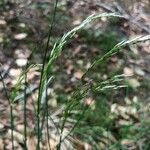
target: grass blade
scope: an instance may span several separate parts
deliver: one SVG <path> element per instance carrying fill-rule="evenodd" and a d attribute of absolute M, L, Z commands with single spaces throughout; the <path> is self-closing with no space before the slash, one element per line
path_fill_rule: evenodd
<path fill-rule="evenodd" d="M 58 0 L 56 0 L 55 5 L 54 11 L 52 19 L 51 26 L 48 33 L 48 37 L 45 50 L 44 52 L 44 56 L 42 64 L 41 76 L 40 78 L 39 91 L 38 95 L 37 108 L 37 136 L 38 140 L 37 145 L 37 150 L 40 150 L 41 132 L 40 129 L 40 115 L 41 103 L 41 99 L 43 87 L 43 80 L 45 68 L 47 53 L 48 53 L 49 45 L 50 40 L 53 27 L 55 20 L 56 11 L 58 2 Z"/>

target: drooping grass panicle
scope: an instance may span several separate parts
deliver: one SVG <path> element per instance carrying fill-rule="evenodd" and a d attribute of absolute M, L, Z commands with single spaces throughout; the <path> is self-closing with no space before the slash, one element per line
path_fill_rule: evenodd
<path fill-rule="evenodd" d="M 111 50 L 101 57 L 94 61 L 87 71 L 83 74 L 82 79 L 83 80 L 89 72 L 93 70 L 93 68 L 97 66 L 97 65 L 102 63 L 104 62 L 120 51 L 121 49 L 129 45 L 135 44 L 135 43 L 144 41 L 149 40 L 150 40 L 150 35 L 142 36 L 144 35 L 140 36 L 139 36 L 130 40 L 126 40 L 119 43 L 114 46 Z"/>
<path fill-rule="evenodd" d="M 103 17 L 120 17 L 122 16 L 112 13 L 102 13 L 104 14 L 92 15 L 86 18 L 81 24 L 74 28 L 70 31 L 65 34 L 64 35 L 60 40 L 58 43 L 55 43 L 49 57 L 49 59 L 46 70 L 49 72 L 50 69 L 52 64 L 56 61 L 57 58 L 61 55 L 63 47 L 67 42 L 67 41 L 75 35 L 78 31 L 82 29 L 88 24 L 97 19 L 99 19 Z"/>

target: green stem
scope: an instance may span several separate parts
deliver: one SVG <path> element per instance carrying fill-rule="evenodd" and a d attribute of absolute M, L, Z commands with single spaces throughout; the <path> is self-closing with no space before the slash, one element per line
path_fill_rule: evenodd
<path fill-rule="evenodd" d="M 41 110 L 40 112 L 41 106 L 41 102 L 42 90 L 43 84 L 42 86 L 43 82 L 44 72 L 46 61 L 46 59 L 49 47 L 49 44 L 51 36 L 54 23 L 56 12 L 58 0 L 56 0 L 55 5 L 55 7 L 52 20 L 51 26 L 48 33 L 48 38 L 44 54 L 42 65 L 41 75 L 40 79 L 39 90 L 38 94 L 37 109 L 37 139 L 38 137 L 37 141 L 38 139 L 37 146 L 37 150 L 40 150 L 40 148 L 41 134 L 42 134 L 40 130 L 41 130 L 40 127 L 40 116 Z"/>
<path fill-rule="evenodd" d="M 27 91 L 26 93 L 27 89 L 27 71 L 25 74 L 25 82 L 24 87 L 25 85 L 24 90 L 24 150 L 27 150 L 27 107 L 26 109 L 27 103 Z M 27 66 L 26 64 L 26 68 L 27 70 Z"/>

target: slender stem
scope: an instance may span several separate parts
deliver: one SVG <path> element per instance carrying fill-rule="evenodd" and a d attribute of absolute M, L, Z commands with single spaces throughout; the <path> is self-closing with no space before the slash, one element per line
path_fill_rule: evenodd
<path fill-rule="evenodd" d="M 50 85 L 50 81 L 48 81 L 48 78 L 47 77 L 45 82 L 46 82 L 46 87 L 45 87 L 45 100 L 42 108 L 43 109 L 43 113 L 42 113 L 42 119 L 41 119 L 41 132 L 42 132 L 44 126 L 44 123 L 45 123 L 45 117 L 47 115 L 47 109 L 48 109 L 48 93 L 47 92 L 49 92 L 47 90 L 49 85 Z M 50 80 L 52 80 L 53 78 L 52 76 Z M 49 83 L 48 82 L 49 82 Z M 47 84 L 48 83 L 48 84 Z"/>
<path fill-rule="evenodd" d="M 41 138 L 40 125 L 40 115 L 41 103 L 42 87 L 43 79 L 44 71 L 46 62 L 47 52 L 48 54 L 49 44 L 50 40 L 53 27 L 56 13 L 57 6 L 58 0 L 56 0 L 55 5 L 55 7 L 52 20 L 50 29 L 49 30 L 48 34 L 48 38 L 46 46 L 44 53 L 44 55 L 42 65 L 41 75 L 40 79 L 39 90 L 38 94 L 37 109 L 37 135 L 38 139 L 37 139 L 38 141 L 37 146 L 37 150 L 40 150 L 40 142 Z"/>
<path fill-rule="evenodd" d="M 10 110 L 11 124 L 11 136 L 12 146 L 12 150 L 15 150 L 14 143 L 14 121 L 13 110 L 13 106 L 14 105 L 10 104 Z"/>
<path fill-rule="evenodd" d="M 43 109 L 44 111 L 42 115 L 41 128 L 40 132 L 42 133 L 44 127 L 45 119 L 46 116 L 46 131 L 47 129 L 46 133 L 47 131 L 47 137 L 49 149 L 52 149 L 50 147 L 49 138 L 49 134 L 48 127 L 49 129 L 48 124 L 48 99 L 47 88 L 48 90 L 47 86 L 46 84 L 46 86 L 45 97 L 45 101 Z M 47 76 L 46 78 L 46 82 L 47 84 Z M 42 136 L 42 135 L 41 134 L 41 136 Z"/>
<path fill-rule="evenodd" d="M 27 107 L 26 109 L 27 103 L 27 91 L 26 93 L 27 89 L 27 71 L 25 74 L 25 82 L 24 87 L 25 85 L 24 90 L 24 150 L 27 150 Z M 26 68 L 27 70 L 27 66 L 26 64 Z"/>
<path fill-rule="evenodd" d="M 67 135 L 62 139 L 61 140 L 62 143 L 73 131 L 77 126 L 83 117 L 86 111 L 89 107 L 85 106 L 83 110 L 81 115 L 76 122 Z"/>
<path fill-rule="evenodd" d="M 46 103 L 46 126 L 47 134 L 47 138 L 49 150 L 51 150 L 50 139 L 49 130 L 49 128 L 48 119 L 49 121 L 48 117 L 49 113 L 48 112 L 48 100 Z"/>
<path fill-rule="evenodd" d="M 14 145 L 14 121 L 13 110 L 13 106 L 9 98 L 9 97 L 5 83 L 2 75 L 0 71 L 0 75 L 1 81 L 2 82 L 5 94 L 6 97 L 8 101 L 10 109 L 10 115 L 11 121 L 10 119 L 11 123 L 11 138 L 12 146 L 12 150 L 15 150 Z"/>
<path fill-rule="evenodd" d="M 60 131 L 59 144 L 58 142 L 57 150 L 60 150 L 61 148 L 62 136 L 65 125 L 67 118 L 69 115 L 70 110 L 73 108 L 74 104 L 70 103 L 69 104 L 66 108 L 63 116 L 62 125 Z"/>
<path fill-rule="evenodd" d="M 49 118 L 48 120 L 49 115 L 48 106 L 48 90 L 47 92 L 48 88 L 49 85 L 46 85 L 45 98 L 45 103 L 43 105 L 43 110 L 44 110 L 42 115 L 41 128 L 41 133 L 42 133 L 45 121 L 45 117 L 46 119 L 46 125 L 47 135 L 48 145 L 49 149 L 51 149 L 50 146 L 51 148 L 50 143 L 50 137 L 48 129 L 49 127 L 48 122 Z M 46 74 L 46 84 L 48 81 L 47 75 Z"/>

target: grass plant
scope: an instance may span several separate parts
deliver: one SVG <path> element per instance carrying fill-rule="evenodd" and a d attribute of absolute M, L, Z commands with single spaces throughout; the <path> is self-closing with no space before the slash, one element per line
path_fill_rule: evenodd
<path fill-rule="evenodd" d="M 24 149 L 27 150 L 27 114 L 26 116 L 27 111 L 26 107 L 27 103 L 27 77 L 28 71 L 32 68 L 39 66 L 41 74 L 40 77 L 40 82 L 38 88 L 38 93 L 36 111 L 36 119 L 37 117 L 36 126 L 36 130 L 37 142 L 36 149 L 38 150 L 42 149 L 40 145 L 42 141 L 43 135 L 44 126 L 46 120 L 46 129 L 47 133 L 48 149 L 51 149 L 50 140 L 50 136 L 51 132 L 49 128 L 49 122 L 50 118 L 52 119 L 59 135 L 59 139 L 57 145 L 58 150 L 62 149 L 62 143 L 71 135 L 73 135 L 73 132 L 76 132 L 76 129 L 81 122 L 82 125 L 86 113 L 87 113 L 90 108 L 92 102 L 86 106 L 84 101 L 86 97 L 93 94 L 95 91 L 100 93 L 103 91 L 110 89 L 114 90 L 125 87 L 127 86 L 119 83 L 124 79 L 124 75 L 117 75 L 110 78 L 105 81 L 100 82 L 90 82 L 92 78 L 89 73 L 94 71 L 94 68 L 101 64 L 101 63 L 105 62 L 118 52 L 123 48 L 129 45 L 144 41 L 150 39 L 149 35 L 145 36 L 141 36 L 134 38 L 130 40 L 122 41 L 116 45 L 104 55 L 95 59 L 92 64 L 89 68 L 83 75 L 80 84 L 79 88 L 74 91 L 69 100 L 67 100 L 65 105 L 63 108 L 62 114 L 58 123 L 58 126 L 55 125 L 55 121 L 51 118 L 50 109 L 48 105 L 48 101 L 49 99 L 47 90 L 51 83 L 54 79 L 54 75 L 52 73 L 52 69 L 54 64 L 60 56 L 62 54 L 64 45 L 67 44 L 68 40 L 74 37 L 74 36 L 78 31 L 83 29 L 86 25 L 94 21 L 103 17 L 109 18 L 113 17 L 117 17 L 121 18 L 120 14 L 111 13 L 107 13 L 92 15 L 88 17 L 79 25 L 74 28 L 70 31 L 65 34 L 59 41 L 55 43 L 51 51 L 50 52 L 49 44 L 52 31 L 55 21 L 55 16 L 57 12 L 57 6 L 58 0 L 56 0 L 55 4 L 55 8 L 51 25 L 49 31 L 45 49 L 44 51 L 44 55 L 42 64 L 31 65 L 23 71 L 15 87 L 13 92 L 11 93 L 11 97 L 9 97 L 2 75 L 0 75 L 2 83 L 4 88 L 5 94 L 9 102 L 10 110 L 11 127 L 12 135 L 11 139 L 12 143 L 12 149 L 14 150 L 14 142 L 13 131 L 14 127 L 13 106 L 17 100 L 21 100 L 16 98 L 20 95 L 20 88 L 21 90 L 24 83 L 24 90 L 23 88 L 24 96 Z M 68 132 L 64 134 L 69 118 L 73 122 L 70 127 Z M 95 129 L 98 130 L 103 130 L 103 127 Z M 82 130 L 88 130 L 88 126 L 84 128 Z M 45 60 L 48 56 L 48 62 Z M 95 134 L 93 128 L 93 133 L 91 134 Z M 83 81 L 87 78 L 86 82 Z M 91 138 L 89 141 L 93 141 Z"/>

